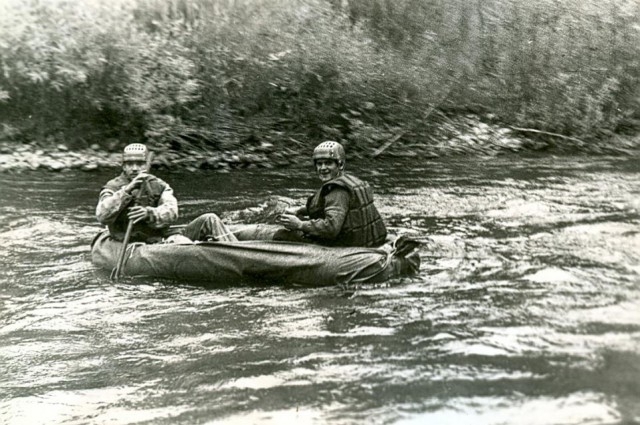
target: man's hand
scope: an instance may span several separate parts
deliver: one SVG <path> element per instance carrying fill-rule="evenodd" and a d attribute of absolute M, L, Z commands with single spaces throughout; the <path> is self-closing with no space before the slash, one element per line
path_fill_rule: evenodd
<path fill-rule="evenodd" d="M 305 215 L 303 211 L 304 211 L 304 208 L 296 207 L 298 206 L 292 206 L 294 207 L 289 207 L 285 209 L 284 214 L 293 215 L 294 215 L 298 217 L 302 217 Z"/>
<path fill-rule="evenodd" d="M 138 189 L 139 189 L 145 180 L 151 176 L 151 175 L 145 172 L 142 172 L 136 176 L 124 189 L 127 194 L 132 194 L 133 190 Z"/>
<path fill-rule="evenodd" d="M 296 215 L 292 214 L 282 214 L 277 218 L 277 223 L 282 225 L 286 228 L 290 230 L 299 230 L 302 225 L 302 221 Z"/>
<path fill-rule="evenodd" d="M 134 206 L 129 210 L 128 215 L 128 219 L 134 223 L 135 224 L 142 221 L 147 220 L 149 217 L 149 213 L 146 207 L 136 206 Z"/>

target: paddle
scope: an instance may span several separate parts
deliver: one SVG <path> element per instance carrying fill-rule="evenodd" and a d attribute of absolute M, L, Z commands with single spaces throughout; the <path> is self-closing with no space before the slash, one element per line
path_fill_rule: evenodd
<path fill-rule="evenodd" d="M 134 222 L 131 220 L 129 220 L 123 241 L 122 248 L 117 261 L 116 266 L 112 272 L 111 279 L 118 282 L 120 276 L 123 265 L 126 252 L 131 235 Z M 147 180 L 145 179 L 142 183 L 138 192 L 134 200 L 134 205 L 136 205 L 143 195 L 147 186 Z"/>

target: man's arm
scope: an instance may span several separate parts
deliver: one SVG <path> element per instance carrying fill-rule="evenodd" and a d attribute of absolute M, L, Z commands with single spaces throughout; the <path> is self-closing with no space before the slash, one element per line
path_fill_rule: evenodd
<path fill-rule="evenodd" d="M 96 216 L 99 222 L 104 225 L 108 225 L 114 222 L 122 209 L 123 209 L 132 201 L 133 197 L 125 191 L 124 187 L 114 191 L 105 187 L 100 193 L 98 204 L 96 208 Z"/>
<path fill-rule="evenodd" d="M 325 218 L 321 219 L 314 219 L 306 221 L 302 221 L 300 228 L 304 233 L 324 239 L 335 239 L 340 232 L 347 214 L 350 197 L 349 193 L 346 189 L 340 188 L 335 188 L 325 196 L 325 207 L 324 212 Z"/>
<path fill-rule="evenodd" d="M 161 195 L 157 207 L 147 207 L 148 216 L 148 222 L 151 227 L 157 228 L 166 227 L 173 223 L 177 220 L 179 212 L 177 199 L 175 198 L 173 189 L 167 184 Z"/>
<path fill-rule="evenodd" d="M 137 221 L 147 221 L 148 225 L 155 228 L 161 228 L 169 225 L 177 220 L 179 211 L 178 204 L 171 187 L 165 183 L 165 187 L 161 195 L 157 206 L 139 207 L 133 207 L 129 214 L 135 217 L 128 217 Z M 116 219 L 121 211 L 129 205 L 134 197 L 126 191 L 128 186 L 124 186 L 116 191 L 105 187 L 100 194 L 99 202 L 96 208 L 96 217 L 101 224 L 108 225 L 113 223 Z"/>

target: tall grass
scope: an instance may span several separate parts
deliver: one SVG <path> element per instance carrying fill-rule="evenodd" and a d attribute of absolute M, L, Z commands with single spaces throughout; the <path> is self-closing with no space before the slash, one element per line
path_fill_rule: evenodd
<path fill-rule="evenodd" d="M 148 140 L 162 147 L 217 147 L 221 149 L 259 141 L 339 139 L 355 146 L 377 142 L 409 129 L 417 137 L 428 133 L 432 107 L 452 113 L 470 111 L 491 113 L 507 124 L 530 127 L 589 139 L 604 131 L 614 131 L 627 116 L 640 117 L 640 3 L 630 0 L 538 0 L 178 0 L 120 0 L 111 2 L 55 0 L 3 0 L 0 6 L 0 138 L 45 144 L 65 142 L 73 147 L 112 141 Z"/>

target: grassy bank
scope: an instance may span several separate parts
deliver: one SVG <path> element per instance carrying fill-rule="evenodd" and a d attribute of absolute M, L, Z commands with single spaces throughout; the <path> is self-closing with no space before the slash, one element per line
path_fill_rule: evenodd
<path fill-rule="evenodd" d="M 505 127 L 533 130 L 599 145 L 617 133 L 635 131 L 640 117 L 640 2 L 577 0 L 554 1 L 494 0 L 471 2 L 464 0 L 119 0 L 107 3 L 96 0 L 73 2 L 61 0 L 5 0 L 0 7 L 0 141 L 7 143 L 35 142 L 43 148 L 63 144 L 71 149 L 85 149 L 95 144 L 110 150 L 132 141 L 147 141 L 160 151 L 203 152 L 255 149 L 267 143 L 306 151 L 319 140 L 337 139 L 354 151 L 377 151 L 387 145 L 434 148 L 443 142 L 441 131 L 450 119 L 473 112 L 487 117 Z"/>
<path fill-rule="evenodd" d="M 515 127 L 504 127 L 475 115 L 467 114 L 449 118 L 438 125 L 433 135 L 433 143 L 415 143 L 410 139 L 392 138 L 381 146 L 353 145 L 347 149 L 348 162 L 364 162 L 372 168 L 378 163 L 399 158 L 408 165 L 414 162 L 433 161 L 440 157 L 464 156 L 469 157 L 492 157 L 502 155 L 575 155 L 580 154 L 597 155 L 638 156 L 640 152 L 640 136 L 615 135 L 608 139 L 587 143 L 577 138 Z M 211 170 L 222 172 L 252 168 L 275 168 L 305 165 L 310 166 L 310 150 L 294 138 L 290 138 L 279 144 L 275 144 L 263 141 L 258 144 L 250 144 L 222 150 L 185 148 L 180 150 L 156 150 L 151 168 L 173 171 L 190 171 Z M 105 168 L 120 169 L 123 152 L 114 145 L 108 150 L 96 143 L 87 148 L 70 150 L 65 143 L 41 148 L 37 143 L 23 144 L 0 142 L 0 172 L 18 173 L 26 171 L 39 170 L 62 172 L 75 169 L 90 172 Z"/>

